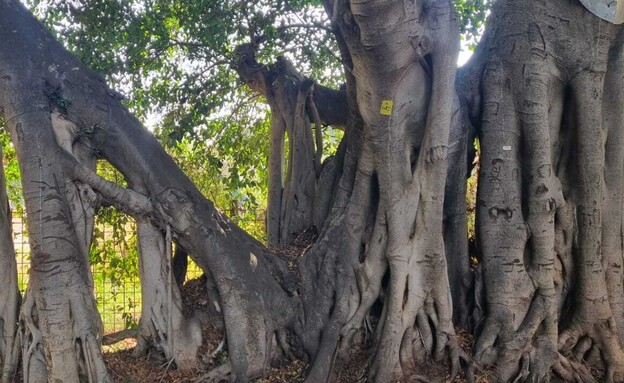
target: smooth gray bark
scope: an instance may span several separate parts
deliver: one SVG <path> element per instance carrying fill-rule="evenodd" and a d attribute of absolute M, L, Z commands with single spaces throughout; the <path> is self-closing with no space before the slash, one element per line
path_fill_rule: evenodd
<path fill-rule="evenodd" d="M 255 56 L 255 46 L 251 44 L 238 46 L 236 53 L 238 57 L 234 66 L 243 81 L 255 91 L 265 96 L 271 109 L 271 115 L 267 220 L 267 230 L 268 242 L 273 245 L 289 243 L 298 234 L 315 226 L 321 231 L 327 216 L 333 192 L 334 168 L 332 161 L 321 163 L 323 148 L 321 128 L 323 124 L 332 124 L 337 127 L 342 127 L 347 121 L 348 111 L 345 92 L 333 90 L 316 84 L 299 73 L 287 59 L 280 58 L 272 65 L 266 66 L 257 62 Z M 285 151 L 286 138 L 289 146 Z"/>
<path fill-rule="evenodd" d="M 486 314 L 476 342 L 476 358 L 481 364 L 494 366 L 499 381 L 549 381 L 553 368 L 565 381 L 592 381 L 587 365 L 604 370 L 603 380 L 609 382 L 624 378 L 622 287 L 622 182 L 623 178 L 622 133 L 624 118 L 622 112 L 623 28 L 608 23 L 591 14 L 577 1 L 520 2 L 505 0 L 495 4 L 481 48 L 472 64 L 481 84 L 481 113 L 477 120 L 482 151 L 477 207 L 478 235 L 485 289 Z"/>
<path fill-rule="evenodd" d="M 6 190 L 6 183 L 3 167 L 0 163 L 0 280 L 4 284 L 0 291 L 0 334 L 0 364 L 2 371 L 0 382 L 5 383 L 11 382 L 16 373 L 19 361 L 20 347 L 18 317 L 21 301 L 21 297 L 18 286 L 16 258 L 13 243 L 11 213 Z M 2 151 L 0 147 L 0 161 L 2 161 Z"/>
<path fill-rule="evenodd" d="M 96 310 L 87 261 L 92 215 L 87 214 L 92 208 L 77 208 L 77 204 L 87 206 L 88 195 L 69 179 L 58 159 L 68 156 L 88 168 L 89 166 L 71 146 L 65 145 L 54 115 L 63 107 L 59 94 L 61 78 L 54 54 L 50 54 L 48 44 L 53 41 L 18 2 L 3 1 L 0 24 L 1 43 L 0 66 L 1 77 L 0 102 L 19 160 L 27 212 L 29 219 L 29 238 L 31 246 L 31 270 L 29 290 L 34 300 L 26 299 L 27 317 L 36 312 L 36 321 L 24 320 L 35 327 L 29 328 L 32 344 L 27 348 L 36 347 L 39 341 L 39 330 L 43 342 L 48 381 L 76 382 L 82 380 L 104 382 L 109 380 L 101 355 L 100 342 L 101 322 Z M 23 378 L 27 381 L 41 381 L 43 364 L 25 361 L 29 374 Z M 80 136 L 76 135 L 74 142 L 79 144 Z"/>
<path fill-rule="evenodd" d="M 184 369 L 191 369 L 197 367 L 197 353 L 202 341 L 202 334 L 198 320 L 192 317 L 187 319 L 182 312 L 182 301 L 178 284 L 175 280 L 172 269 L 171 240 L 169 231 L 169 237 L 147 220 L 139 220 L 137 224 L 139 252 L 139 265 L 142 301 L 141 319 L 139 324 L 138 343 L 133 353 L 134 356 L 141 356 L 147 353 L 151 347 L 162 353 L 167 361 L 174 361 L 177 368 Z"/>

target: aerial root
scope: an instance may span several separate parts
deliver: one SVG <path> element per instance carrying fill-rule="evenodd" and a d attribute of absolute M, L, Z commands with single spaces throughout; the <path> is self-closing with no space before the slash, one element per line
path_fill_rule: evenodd
<path fill-rule="evenodd" d="M 99 341 L 91 334 L 87 333 L 86 335 L 80 337 L 79 339 L 88 374 L 91 381 L 108 381 L 106 367 L 102 358 Z"/>

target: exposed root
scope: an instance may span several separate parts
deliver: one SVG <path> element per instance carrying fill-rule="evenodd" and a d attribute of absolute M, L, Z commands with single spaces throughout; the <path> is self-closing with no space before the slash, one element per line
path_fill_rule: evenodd
<path fill-rule="evenodd" d="M 102 345 L 112 345 L 123 341 L 130 338 L 137 338 L 139 332 L 135 329 L 125 329 L 120 331 L 103 336 L 102 341 Z"/>
<path fill-rule="evenodd" d="M 574 320 L 570 326 L 560 335 L 559 342 L 559 348 L 562 354 L 569 357 L 573 360 L 584 361 L 595 368 L 604 372 L 604 381 L 610 383 L 624 379 L 624 353 L 620 344 L 615 322 L 612 319 L 603 321 L 588 321 Z"/>
<path fill-rule="evenodd" d="M 22 375 L 23 381 L 28 383 L 47 382 L 47 372 L 45 358 L 43 354 L 43 338 L 36 322 L 36 311 L 33 294 L 27 290 L 25 294 L 25 300 L 22 306 L 20 314 L 20 333 L 22 349 L 22 364 L 23 368 Z"/>
<path fill-rule="evenodd" d="M 578 360 L 574 358 L 567 358 L 560 354 L 559 360 L 553 368 L 554 374 L 558 376 L 566 382 L 583 383 L 598 383 L 598 381 L 592 373 L 589 367 Z"/>
<path fill-rule="evenodd" d="M 224 381 L 229 382 L 234 382 L 236 379 L 232 372 L 232 368 L 229 362 L 215 368 L 195 381 L 195 383 L 219 383 Z"/>

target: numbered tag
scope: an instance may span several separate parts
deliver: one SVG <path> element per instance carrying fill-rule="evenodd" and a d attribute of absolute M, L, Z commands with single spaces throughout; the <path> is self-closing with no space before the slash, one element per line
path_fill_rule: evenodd
<path fill-rule="evenodd" d="M 383 100 L 381 105 L 380 114 L 385 116 L 389 116 L 392 115 L 393 107 L 393 101 L 389 100 Z"/>

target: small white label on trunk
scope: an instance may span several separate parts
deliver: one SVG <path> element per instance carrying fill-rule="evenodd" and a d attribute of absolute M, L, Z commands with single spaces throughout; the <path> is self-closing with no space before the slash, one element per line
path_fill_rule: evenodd
<path fill-rule="evenodd" d="M 512 147 L 510 146 L 503 146 L 503 150 L 506 151 L 511 151 Z"/>
<path fill-rule="evenodd" d="M 257 267 L 258 261 L 256 256 L 252 253 L 250 251 L 250 266 L 253 272 Z"/>

